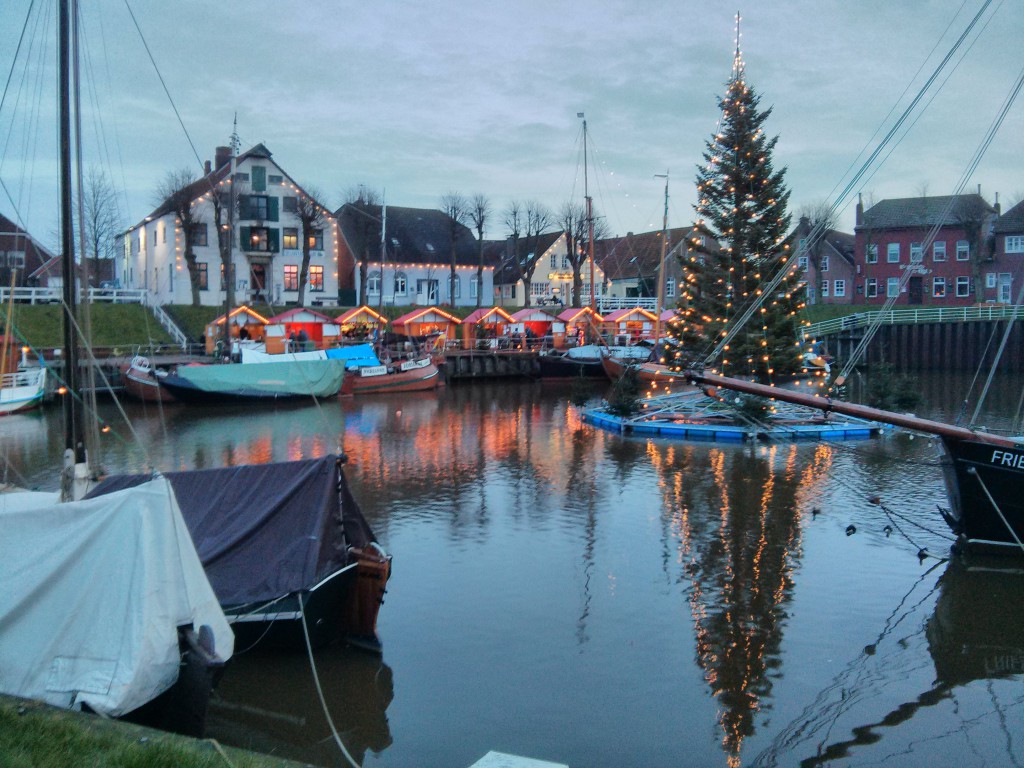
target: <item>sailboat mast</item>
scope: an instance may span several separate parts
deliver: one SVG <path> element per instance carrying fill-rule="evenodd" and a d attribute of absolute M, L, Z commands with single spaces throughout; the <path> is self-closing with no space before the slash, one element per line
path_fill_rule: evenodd
<path fill-rule="evenodd" d="M 82 414 L 76 399 L 78 395 L 78 356 L 74 336 L 77 312 L 76 277 L 73 235 L 71 161 L 71 102 L 70 98 L 71 78 L 71 37 L 70 0 L 60 0 L 58 13 L 59 63 L 59 128 L 61 248 L 62 249 L 63 343 L 62 351 L 66 392 L 63 401 L 63 410 L 65 433 L 65 468 L 85 462 L 84 428 Z"/>
<path fill-rule="evenodd" d="M 661 251 L 657 273 L 656 314 L 654 338 L 655 354 L 658 355 L 658 346 L 661 329 L 661 315 L 663 311 L 665 282 L 664 275 L 665 262 L 667 251 L 668 229 L 668 185 L 669 175 L 667 169 L 665 174 L 656 174 L 655 178 L 665 178 L 664 209 Z"/>
<path fill-rule="evenodd" d="M 588 247 L 590 294 L 590 305 L 593 310 L 596 304 L 595 289 L 594 244 L 594 227 L 592 205 L 592 200 L 589 195 L 588 182 L 587 151 L 587 125 L 584 113 L 580 112 L 577 117 L 583 118 L 584 179 L 584 185 L 588 234 Z"/>

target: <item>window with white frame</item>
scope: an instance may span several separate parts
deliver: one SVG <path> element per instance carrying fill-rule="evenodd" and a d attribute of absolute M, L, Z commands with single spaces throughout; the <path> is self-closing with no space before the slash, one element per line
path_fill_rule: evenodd
<path fill-rule="evenodd" d="M 887 246 L 887 263 L 899 263 L 900 259 L 900 243 L 889 243 Z"/>
<path fill-rule="evenodd" d="M 470 295 L 471 298 L 477 298 L 479 294 L 480 290 L 480 277 L 475 274 L 471 276 L 469 281 Z"/>
<path fill-rule="evenodd" d="M 311 265 L 309 268 L 309 284 L 311 292 L 324 292 L 324 267 L 321 265 Z"/>
<path fill-rule="evenodd" d="M 935 241 L 932 246 L 933 254 L 932 252 L 933 261 L 938 262 L 942 262 L 946 261 L 946 241 Z"/>
<path fill-rule="evenodd" d="M 915 243 L 911 243 L 910 250 L 910 259 L 911 263 L 923 263 L 923 254 L 922 243 L 917 242 Z"/>
<path fill-rule="evenodd" d="M 298 265 L 289 265 L 285 264 L 283 268 L 283 290 L 288 291 L 298 291 Z"/>
<path fill-rule="evenodd" d="M 808 268 L 808 258 L 806 255 L 798 256 L 798 267 L 805 272 Z"/>
<path fill-rule="evenodd" d="M 875 264 L 878 260 L 878 244 L 867 244 L 865 252 L 865 257 L 866 263 Z"/>
<path fill-rule="evenodd" d="M 676 282 L 674 278 L 669 278 L 666 282 L 665 289 L 667 298 L 674 298 L 676 295 Z"/>
<path fill-rule="evenodd" d="M 967 261 L 970 257 L 970 249 L 968 241 L 964 240 L 958 240 L 956 247 L 956 260 L 961 261 Z"/>
<path fill-rule="evenodd" d="M 372 271 L 367 277 L 367 294 L 380 296 L 381 284 L 381 273 L 378 271 Z"/>
<path fill-rule="evenodd" d="M 966 276 L 960 276 L 956 278 L 956 297 L 966 297 L 970 295 L 970 277 Z"/>
<path fill-rule="evenodd" d="M 833 283 L 833 296 L 839 298 L 845 297 L 846 293 L 846 289 L 845 287 L 846 281 L 837 279 Z"/>
<path fill-rule="evenodd" d="M 822 298 L 827 298 L 829 295 L 829 288 L 830 284 L 828 280 L 822 280 L 821 285 L 820 294 Z"/>
<path fill-rule="evenodd" d="M 531 282 L 530 287 L 530 295 L 533 297 L 537 297 L 544 296 L 547 292 L 549 284 L 545 282 Z"/>
<path fill-rule="evenodd" d="M 935 277 L 933 280 L 932 296 L 936 298 L 944 298 L 946 295 L 946 279 L 943 277 Z"/>
<path fill-rule="evenodd" d="M 886 297 L 894 297 L 899 295 L 899 278 L 893 277 L 887 278 L 886 287 Z"/>
<path fill-rule="evenodd" d="M 552 253 L 550 256 L 550 267 L 553 269 L 557 269 L 558 265 L 558 254 Z"/>
<path fill-rule="evenodd" d="M 865 296 L 868 298 L 875 298 L 878 294 L 877 278 L 867 278 L 865 281 Z"/>
<path fill-rule="evenodd" d="M 986 288 L 992 289 L 996 287 L 997 283 L 997 273 L 993 273 L 989 272 L 991 273 L 986 273 Z"/>
<path fill-rule="evenodd" d="M 1006 236 L 1004 249 L 1005 253 L 1024 253 L 1024 236 L 1020 235 L 1016 235 L 1014 236 Z"/>
<path fill-rule="evenodd" d="M 407 275 L 403 272 L 397 272 L 394 277 L 394 296 L 405 296 L 408 291 L 408 282 Z"/>
<path fill-rule="evenodd" d="M 829 271 L 829 258 L 827 255 L 820 258 L 820 271 L 825 272 Z"/>
<path fill-rule="evenodd" d="M 457 274 L 454 280 L 454 298 L 461 298 L 461 280 Z"/>

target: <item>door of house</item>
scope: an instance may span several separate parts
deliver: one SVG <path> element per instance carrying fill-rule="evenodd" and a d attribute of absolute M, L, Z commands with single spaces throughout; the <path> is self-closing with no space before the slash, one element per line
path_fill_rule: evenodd
<path fill-rule="evenodd" d="M 438 280 L 434 279 L 417 279 L 417 294 L 416 303 L 422 305 L 432 305 L 437 303 L 438 287 Z"/>
<path fill-rule="evenodd" d="M 265 295 L 266 283 L 266 265 L 261 263 L 253 263 L 250 268 L 250 277 L 253 294 L 253 299 L 258 298 L 262 299 Z"/>
<path fill-rule="evenodd" d="M 1011 295 L 1012 275 L 1009 273 L 1000 273 L 998 279 L 998 301 L 1001 303 L 1011 303 Z"/>
<path fill-rule="evenodd" d="M 923 279 L 920 277 L 910 277 L 908 284 L 908 303 L 912 305 L 919 305 L 923 303 Z"/>

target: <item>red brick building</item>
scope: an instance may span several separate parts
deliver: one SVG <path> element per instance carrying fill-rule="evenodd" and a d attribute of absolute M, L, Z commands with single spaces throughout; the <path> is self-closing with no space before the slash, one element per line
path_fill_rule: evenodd
<path fill-rule="evenodd" d="M 984 300 L 1002 303 L 1013 303 L 1017 301 L 1024 278 L 1024 200 L 1013 207 L 997 220 L 993 229 L 992 260 L 984 266 L 983 275 Z"/>
<path fill-rule="evenodd" d="M 856 289 L 855 240 L 853 235 L 835 230 L 826 230 L 813 244 L 807 244 L 812 228 L 807 217 L 802 217 L 792 236 L 793 243 L 798 260 L 798 267 L 805 283 L 808 304 L 855 304 Z"/>
<path fill-rule="evenodd" d="M 31 235 L 4 216 L 0 214 L 0 287 L 10 287 L 12 271 L 15 275 L 15 287 L 27 287 L 42 284 L 29 278 L 54 256 L 31 237 Z"/>
<path fill-rule="evenodd" d="M 861 203 L 856 206 L 855 255 L 857 274 L 857 303 L 880 305 L 895 296 L 895 306 L 956 306 L 969 305 L 986 300 L 986 273 L 991 270 L 993 251 L 991 236 L 1000 211 L 977 194 L 954 196 L 926 197 L 884 200 L 865 211 Z"/>

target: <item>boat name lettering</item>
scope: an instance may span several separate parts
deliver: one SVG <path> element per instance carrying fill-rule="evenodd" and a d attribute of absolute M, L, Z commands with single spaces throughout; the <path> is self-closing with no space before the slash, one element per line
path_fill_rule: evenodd
<path fill-rule="evenodd" d="M 1024 453 L 1014 453 L 998 450 L 994 450 L 992 456 L 991 463 L 1002 466 L 1006 466 L 1020 469 L 1024 469 Z"/>

